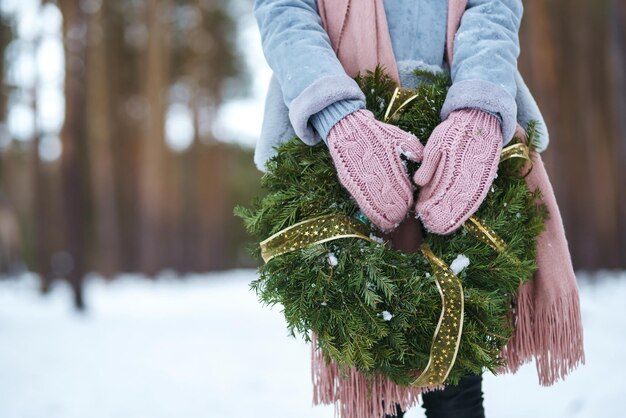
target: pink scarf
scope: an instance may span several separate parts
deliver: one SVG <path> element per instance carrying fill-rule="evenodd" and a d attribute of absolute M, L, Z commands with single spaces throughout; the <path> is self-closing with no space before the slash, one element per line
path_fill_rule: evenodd
<path fill-rule="evenodd" d="M 527 179 L 530 189 L 540 188 L 550 214 L 545 230 L 537 241 L 537 257 L 538 269 L 532 281 L 520 286 L 516 298 L 516 309 L 513 314 L 516 327 L 514 336 L 500 353 L 508 365 L 498 372 L 515 373 L 521 365 L 535 359 L 539 382 L 542 386 L 550 386 L 581 364 L 585 364 L 582 325 L 578 289 L 562 221 L 552 187 L 540 155 L 535 152 L 532 156 L 534 166 Z M 318 0 L 319 13 L 337 56 L 348 74 L 353 77 L 361 70 L 372 69 L 380 62 L 396 81 L 400 85 L 397 66 L 393 52 L 382 0 Z M 379 418 L 386 414 L 395 414 L 395 402 L 405 410 L 417 403 L 418 394 L 435 388 L 409 388 L 397 386 L 391 381 L 381 377 L 373 384 L 371 397 L 368 393 L 367 380 L 353 368 L 347 378 L 340 377 L 335 362 L 326 365 L 320 351 L 316 349 L 316 338 L 312 333 L 312 375 L 314 390 L 313 405 L 335 403 L 336 413 L 339 406 L 342 418 Z M 451 64 L 454 38 L 468 0 L 449 0 L 446 42 L 446 60 Z M 518 124 L 518 134 L 525 138 L 524 129 Z M 380 400 L 385 399 L 384 409 Z"/>

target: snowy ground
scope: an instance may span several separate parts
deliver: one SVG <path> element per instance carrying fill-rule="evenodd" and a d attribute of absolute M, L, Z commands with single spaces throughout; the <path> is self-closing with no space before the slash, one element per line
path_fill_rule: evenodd
<path fill-rule="evenodd" d="M 181 281 L 164 275 L 154 282 L 138 276 L 124 276 L 110 284 L 96 278 L 89 279 L 86 290 L 89 312 L 82 316 L 75 314 L 69 306 L 70 294 L 66 285 L 58 284 L 47 298 L 37 295 L 35 278 L 27 275 L 18 279 L 0 280 L 0 418 L 119 418 L 159 418 L 163 417 L 214 418 L 292 418 L 333 417 L 333 405 L 312 407 L 310 373 L 310 348 L 302 341 L 287 337 L 284 321 L 279 307 L 272 309 L 261 306 L 247 284 L 255 277 L 253 271 L 241 270 L 208 276 L 190 276 Z M 547 388 L 538 386 L 534 364 L 525 365 L 516 375 L 494 376 L 486 373 L 484 382 L 485 406 L 488 418 L 529 417 L 623 417 L 622 402 L 626 394 L 621 373 L 626 373 L 626 273 L 600 273 L 594 285 L 582 273 L 579 284 L 584 321 L 587 363 L 557 385 Z M 406 413 L 407 418 L 424 417 L 420 406 Z"/>

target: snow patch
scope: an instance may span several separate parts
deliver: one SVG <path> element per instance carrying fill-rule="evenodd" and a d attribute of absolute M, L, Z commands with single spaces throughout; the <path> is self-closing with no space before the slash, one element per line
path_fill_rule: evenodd
<path fill-rule="evenodd" d="M 38 293 L 39 282 L 34 274 L 0 279 L 0 338 L 7 343 L 0 344 L 0 417 L 26 417 L 103 418 L 125 416 L 163 418 L 178 416 L 197 418 L 225 416 L 265 418 L 276 417 L 323 418 L 333 416 L 333 405 L 311 406 L 310 360 L 312 348 L 301 339 L 287 338 L 285 320 L 279 305 L 270 308 L 259 303 L 248 284 L 259 277 L 255 270 L 236 270 L 229 272 L 150 279 L 142 274 L 122 274 L 112 282 L 91 274 L 85 284 L 88 312 L 80 316 L 71 309 L 71 288 L 64 282 L 55 282 L 49 294 L 43 297 Z M 539 386 L 534 362 L 523 365 L 516 374 L 495 375 L 484 371 L 485 408 L 495 417 L 520 418 L 531 416 L 538 418 L 566 417 L 587 418 L 621 416 L 623 393 L 622 377 L 626 372 L 626 362 L 618 362 L 626 342 L 626 271 L 602 271 L 595 273 L 578 272 L 587 362 L 553 387 Z M 422 407 L 414 406 L 405 414 L 406 418 L 424 417 Z M 517 391 L 525 396 L 511 398 L 510 394 Z M 157 402 L 138 402 L 137 399 L 153 399 Z M 589 390 L 589 382 L 595 382 L 593 390 Z"/>
<path fill-rule="evenodd" d="M 370 234 L 369 238 L 376 242 L 380 244 L 384 244 L 384 240 L 381 238 L 373 234 Z"/>
<path fill-rule="evenodd" d="M 469 258 L 463 254 L 459 254 L 453 261 L 450 265 L 450 269 L 456 274 L 458 275 L 462 270 L 469 266 L 470 262 Z"/>
<path fill-rule="evenodd" d="M 390 321 L 393 317 L 393 315 L 389 312 L 385 310 L 381 314 L 384 320 L 386 321 Z"/>

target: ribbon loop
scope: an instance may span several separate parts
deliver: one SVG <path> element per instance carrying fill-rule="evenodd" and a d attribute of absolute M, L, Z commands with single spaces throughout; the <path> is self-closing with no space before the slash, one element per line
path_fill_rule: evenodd
<path fill-rule="evenodd" d="M 364 225 L 355 219 L 342 214 L 332 214 L 321 216 L 300 222 L 276 233 L 260 243 L 262 257 L 265 263 L 277 256 L 316 244 L 342 238 L 354 237 L 371 241 L 373 240 L 366 234 Z"/>
<path fill-rule="evenodd" d="M 517 144 L 510 145 L 502 149 L 500 157 L 500 162 L 504 161 L 511 158 L 522 158 L 531 161 L 530 155 L 530 151 L 527 145 L 522 143 L 515 143 Z"/>
<path fill-rule="evenodd" d="M 530 151 L 529 147 L 525 144 L 520 142 L 503 148 L 500 157 L 500 163 L 506 160 L 513 158 L 521 158 L 526 160 L 530 162 L 530 167 L 526 173 L 521 177 L 524 178 L 532 171 L 533 167 L 533 162 L 530 156 Z"/>

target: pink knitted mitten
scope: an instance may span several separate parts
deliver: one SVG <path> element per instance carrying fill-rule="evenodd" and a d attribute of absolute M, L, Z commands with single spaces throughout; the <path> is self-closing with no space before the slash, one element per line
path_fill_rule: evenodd
<path fill-rule="evenodd" d="M 347 115 L 334 125 L 329 132 L 327 140 L 331 156 L 335 165 L 340 182 L 349 192 L 356 201 L 362 212 L 379 228 L 384 231 L 390 231 L 402 221 L 413 204 L 413 188 L 400 154 L 404 154 L 408 158 L 417 162 L 421 161 L 423 154 L 423 146 L 415 136 L 406 132 L 399 128 L 376 120 L 372 112 L 366 109 L 361 109 Z"/>
<path fill-rule="evenodd" d="M 431 232 L 444 235 L 453 232 L 477 210 L 487 195 L 497 171 L 502 145 L 502 134 L 500 124 L 496 117 L 486 112 L 476 109 L 460 109 L 450 113 L 448 118 L 437 126 L 428 140 L 424 150 L 424 161 L 414 176 L 415 183 L 423 187 L 420 191 L 416 205 L 416 211 L 425 227 Z"/>

